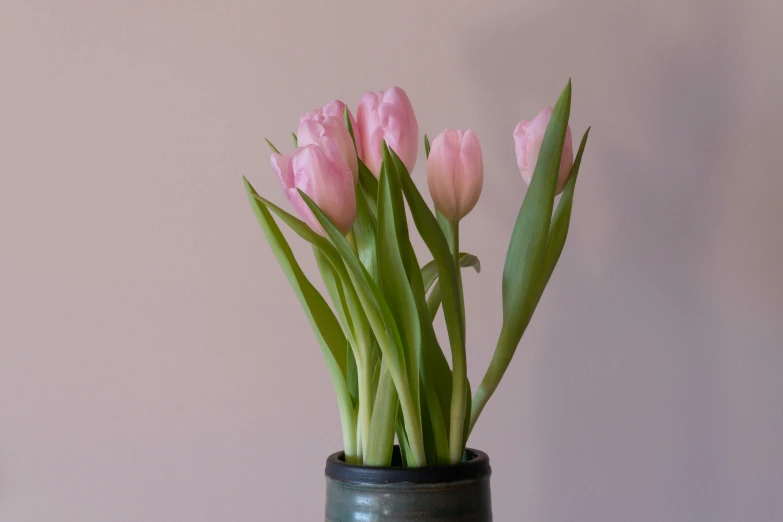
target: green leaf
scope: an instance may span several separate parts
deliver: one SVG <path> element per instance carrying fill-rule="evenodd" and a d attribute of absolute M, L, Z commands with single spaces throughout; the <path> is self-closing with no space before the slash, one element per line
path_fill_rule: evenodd
<path fill-rule="evenodd" d="M 354 144 L 354 148 L 355 152 L 357 151 L 356 142 L 354 131 L 350 118 L 349 113 L 347 105 L 343 110 L 343 115 L 344 123 Z"/>
<path fill-rule="evenodd" d="M 438 276 L 437 265 L 433 259 L 422 267 L 421 271 L 425 292 L 428 291 L 437 280 Z M 460 267 L 464 268 L 471 267 L 479 274 L 481 270 L 480 259 L 476 256 L 468 253 L 460 252 L 459 263 Z"/>
<path fill-rule="evenodd" d="M 325 254 L 317 246 L 313 245 L 313 250 L 315 259 L 325 285 L 343 329 L 350 341 L 353 335 L 353 327 L 348 309 L 347 301 L 342 284 L 335 272 L 333 267 L 327 259 Z"/>
<path fill-rule="evenodd" d="M 368 205 L 373 215 L 377 215 L 378 180 L 361 159 L 358 160 L 359 170 L 359 182 L 366 196 Z"/>
<path fill-rule="evenodd" d="M 314 255 L 321 275 L 339 319 L 348 340 L 349 348 L 346 352 L 346 377 L 348 389 L 352 399 L 354 411 L 357 407 L 359 402 L 358 373 L 356 358 L 361 358 L 361 354 L 354 352 L 358 349 L 352 335 L 354 330 L 348 304 L 341 280 L 324 254 L 319 248 L 313 246 Z"/>
<path fill-rule="evenodd" d="M 424 137 L 425 157 L 428 159 L 430 153 L 431 147 L 429 139 L 427 135 L 425 133 Z"/>
<path fill-rule="evenodd" d="M 356 194 L 357 200 L 357 216 L 353 227 L 353 231 L 356 242 L 357 249 L 357 253 L 361 262 L 369 274 L 372 280 L 378 281 L 377 235 L 377 224 L 376 219 L 369 206 L 366 195 L 362 189 L 357 186 Z"/>
<path fill-rule="evenodd" d="M 402 412 L 399 410 L 396 422 L 396 432 L 399 443 L 402 463 L 403 467 L 408 467 L 411 463 L 415 461 L 409 440 L 406 430 Z"/>
<path fill-rule="evenodd" d="M 298 139 L 296 133 L 292 132 L 291 134 L 293 143 L 294 149 L 297 149 L 298 147 Z"/>
<path fill-rule="evenodd" d="M 374 392 L 372 383 L 373 373 L 376 369 L 377 354 L 367 318 L 357 295 L 356 291 L 338 251 L 327 239 L 315 232 L 304 222 L 256 194 L 254 198 L 273 212 L 296 233 L 312 245 L 324 280 L 349 338 L 352 349 L 348 355 L 356 365 L 356 375 L 348 375 L 350 392 L 355 393 L 354 385 L 359 386 L 359 395 L 373 396 Z M 366 400 L 364 405 L 360 407 L 360 421 L 367 433 L 362 433 L 362 446 L 367 447 L 366 438 L 370 436 L 369 431 L 371 404 Z M 360 384 L 366 380 L 370 389 L 362 390 Z"/>
<path fill-rule="evenodd" d="M 444 314 L 452 352 L 452 393 L 450 411 L 449 445 L 452 462 L 458 462 L 463 452 L 462 428 L 465 414 L 467 372 L 466 367 L 465 344 L 462 333 L 464 320 L 460 311 L 460 298 L 456 267 L 446 238 L 437 221 L 419 192 L 399 157 L 392 150 L 392 155 L 402 187 L 403 192 L 407 201 L 415 224 L 421 236 L 431 253 L 436 263 L 440 277 Z"/>
<path fill-rule="evenodd" d="M 544 264 L 544 272 L 538 293 L 540 297 L 553 272 L 562 252 L 568 233 L 574 194 L 575 186 L 590 128 L 588 127 L 583 136 L 567 183 L 553 217 L 548 236 L 548 246 Z"/>
<path fill-rule="evenodd" d="M 273 152 L 277 154 L 280 154 L 279 150 L 267 139 L 265 137 L 265 140 L 267 144 L 272 151 Z"/>
<path fill-rule="evenodd" d="M 565 136 L 569 118 L 571 98 L 571 85 L 569 81 L 554 109 L 543 140 L 532 180 L 520 210 L 511 238 L 505 264 L 503 278 L 503 311 L 504 327 L 509 330 L 510 339 L 519 340 L 532 314 L 536 287 L 543 268 L 555 194 L 555 190 Z"/>
<path fill-rule="evenodd" d="M 378 261 L 381 291 L 390 309 L 401 334 L 405 356 L 411 395 L 418 408 L 419 400 L 419 358 L 421 342 L 421 333 L 416 306 L 409 282 L 406 261 L 410 267 L 410 245 L 408 241 L 406 218 L 401 191 L 388 149 L 384 143 L 382 147 L 384 157 L 379 183 L 378 206 Z M 412 427 L 408 425 L 407 432 L 411 431 Z"/>
<path fill-rule="evenodd" d="M 369 439 L 369 443 L 364 453 L 364 465 L 386 467 L 391 465 L 398 406 L 398 398 L 391 373 L 382 365 L 380 380 L 375 398 L 371 423 L 371 431 L 372 435 Z"/>
<path fill-rule="evenodd" d="M 314 231 L 303 221 L 282 209 L 278 206 L 254 192 L 251 196 L 258 202 L 273 212 L 300 237 L 314 246 L 319 248 L 330 260 L 335 256 L 339 257 L 338 253 L 327 239 Z"/>
<path fill-rule="evenodd" d="M 503 322 L 497 345 L 488 369 L 474 397 L 471 418 L 471 429 L 489 399 L 497 387 L 511 360 L 536 307 L 542 286 L 549 242 L 549 232 L 558 174 L 570 111 L 571 97 L 571 84 L 570 79 L 553 110 L 539 154 L 533 177 L 522 205 L 511 237 L 503 274 Z"/>
<path fill-rule="evenodd" d="M 470 425 L 472 406 L 472 392 L 470 382 L 469 380 L 466 381 L 467 391 L 467 398 L 465 411 L 466 411 L 465 421 L 463 427 L 463 443 L 466 447 L 468 441 L 471 429 L 470 430 Z"/>
<path fill-rule="evenodd" d="M 421 420 L 418 414 L 419 405 L 413 403 L 405 365 L 405 353 L 399 331 L 392 314 L 380 290 L 371 278 L 345 238 L 318 206 L 301 189 L 299 193 L 314 215 L 324 229 L 344 260 L 348 269 L 371 326 L 380 345 L 383 356 L 387 363 L 396 388 L 405 420 L 406 426 L 410 426 L 413 434 L 421 432 Z M 411 436 L 410 441 L 416 460 L 415 465 L 427 465 L 422 440 Z"/>
<path fill-rule="evenodd" d="M 358 415 L 359 399 L 359 380 L 357 362 L 354 354 L 350 347 L 346 351 L 346 380 L 349 393 L 351 397 L 355 416 Z"/>
<path fill-rule="evenodd" d="M 335 247 L 325 238 L 311 229 L 306 223 L 290 214 L 262 197 L 254 194 L 255 199 L 274 213 L 296 233 L 303 239 L 322 252 L 333 268 L 342 285 L 345 298 L 346 310 L 346 316 L 351 318 L 347 323 L 352 328 L 348 330 L 355 338 L 355 349 L 363 350 L 368 353 L 356 354 L 357 361 L 367 360 L 371 369 L 372 365 L 372 356 L 369 352 L 371 340 L 371 334 L 368 329 L 367 318 L 361 307 L 358 296 L 339 253 Z"/>
<path fill-rule="evenodd" d="M 427 300 L 427 304 L 429 316 L 431 321 L 434 321 L 442 301 L 442 295 L 439 282 L 436 282 Z"/>
<path fill-rule="evenodd" d="M 299 300 L 319 343 L 337 394 L 341 420 L 346 456 L 348 460 L 355 456 L 356 439 L 354 415 L 351 398 L 346 379 L 347 372 L 346 351 L 347 342 L 338 322 L 325 300 L 305 276 L 298 264 L 288 243 L 266 207 L 260 203 L 257 193 L 247 179 L 243 178 L 251 206 L 278 261 Z"/>
<path fill-rule="evenodd" d="M 420 377 L 421 381 L 422 425 L 427 461 L 444 465 L 449 463 L 449 446 L 447 417 L 450 413 L 449 408 L 451 397 L 451 370 L 440 346 L 430 318 L 421 271 L 413 270 L 410 280 L 422 333 Z M 411 249 L 411 265 L 418 266 L 415 252 Z"/>
<path fill-rule="evenodd" d="M 436 209 L 435 213 L 437 221 L 443 233 L 447 240 L 450 251 L 453 251 L 454 247 L 453 242 L 453 238 L 451 232 L 451 225 L 448 219 L 444 216 Z"/>

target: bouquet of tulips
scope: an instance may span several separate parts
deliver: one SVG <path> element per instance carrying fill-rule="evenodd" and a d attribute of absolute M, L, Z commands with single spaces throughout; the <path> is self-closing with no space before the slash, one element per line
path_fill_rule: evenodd
<path fill-rule="evenodd" d="M 461 268 L 480 269 L 477 256 L 460 251 L 459 223 L 478 202 L 483 182 L 483 158 L 478 138 L 472 130 L 444 131 L 431 142 L 424 136 L 427 182 L 435 209 L 430 208 L 411 177 L 418 154 L 419 128 L 410 100 L 400 87 L 362 96 L 355 116 L 338 100 L 301 117 L 292 154 L 283 154 L 271 144 L 271 164 L 298 218 L 259 195 L 245 178 L 245 185 L 253 210 L 316 335 L 336 390 L 346 462 L 371 466 L 390 466 L 396 434 L 404 466 L 448 465 L 461 462 L 470 432 L 507 368 L 559 258 L 567 235 L 576 179 L 587 136 L 586 131 L 574 160 L 569 124 L 571 96 L 570 80 L 553 109 L 545 109 L 531 121 L 520 121 L 513 134 L 521 177 L 529 184 L 510 240 L 502 281 L 503 320 L 493 357 L 480 386 L 472 393 L 466 369 L 466 323 Z M 279 227 L 277 219 L 311 245 L 331 306 L 301 269 Z M 420 235 L 432 260 L 422 264 L 410 241 L 414 230 Z M 441 307 L 448 334 L 447 343 L 437 338 L 433 323 Z M 556 193 L 563 193 L 553 214 Z M 442 346 L 448 344 L 451 364 Z"/>

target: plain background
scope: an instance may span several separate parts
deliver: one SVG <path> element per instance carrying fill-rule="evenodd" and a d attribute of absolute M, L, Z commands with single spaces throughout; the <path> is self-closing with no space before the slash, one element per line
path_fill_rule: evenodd
<path fill-rule="evenodd" d="M 769 1 L 434 2 L 138 2 L 1 0 L 0 10 L 0 522 L 322 520 L 324 458 L 341 445 L 334 394 L 313 335 L 249 208 L 240 178 L 246 174 L 261 193 L 283 204 L 263 137 L 287 149 L 300 114 L 338 97 L 354 108 L 362 92 L 400 85 L 409 92 L 422 130 L 434 135 L 446 127 L 473 127 L 484 145 L 485 184 L 479 205 L 463 224 L 463 247 L 482 257 L 483 273 L 466 275 L 470 375 L 477 384 L 490 358 L 500 323 L 500 277 L 508 238 L 525 189 L 516 170 L 511 135 L 515 124 L 554 102 L 569 76 L 574 77 L 572 127 L 576 141 L 589 124 L 593 129 L 579 180 L 568 245 L 511 368 L 469 442 L 492 456 L 494 505 L 497 521 L 771 521 L 783 518 L 783 175 L 780 165 L 783 112 L 783 2 Z M 293 242 L 307 270 L 314 267 L 308 248 Z M 422 150 L 414 177 L 425 188 Z"/>

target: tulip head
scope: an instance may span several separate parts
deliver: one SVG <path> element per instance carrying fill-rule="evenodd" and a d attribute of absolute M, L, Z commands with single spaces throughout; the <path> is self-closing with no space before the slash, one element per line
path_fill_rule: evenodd
<path fill-rule="evenodd" d="M 432 142 L 427 164 L 427 180 L 431 196 L 436 207 L 445 217 L 452 221 L 459 221 L 473 209 L 479 198 L 483 183 L 483 159 L 481 147 L 476 134 L 471 130 L 447 130 L 436 137 Z"/>
<path fill-rule="evenodd" d="M 302 147 L 313 144 L 318 145 L 328 151 L 330 155 L 343 161 L 350 169 L 353 175 L 354 181 L 358 181 L 358 164 L 356 148 L 344 121 L 343 111 L 345 107 L 342 101 L 336 100 L 310 113 L 306 113 L 301 116 L 297 133 L 298 145 Z M 353 117 L 349 112 L 349 118 L 355 127 Z"/>
<path fill-rule="evenodd" d="M 520 121 L 513 133 L 517 163 L 522 177 L 527 184 L 531 182 L 547 126 L 553 111 L 551 107 L 542 110 L 532 121 Z M 557 195 L 565 188 L 573 163 L 573 147 L 570 127 L 567 127 L 558 176 L 556 190 Z"/>
<path fill-rule="evenodd" d="M 288 199 L 302 219 L 315 231 L 322 235 L 327 235 L 297 190 L 301 190 L 316 203 L 343 234 L 351 230 L 356 214 L 356 205 L 354 180 L 350 168 L 338 158 L 333 157 L 328 151 L 317 145 L 310 144 L 301 147 L 292 155 L 271 154 L 271 163 Z"/>
<path fill-rule="evenodd" d="M 385 140 L 388 147 L 396 152 L 410 173 L 414 168 L 418 152 L 418 124 L 408 96 L 401 88 L 395 87 L 378 93 L 369 92 L 363 95 L 359 103 L 356 116 L 357 124 L 355 130 L 357 145 L 361 143 L 360 158 L 375 175 L 379 175 L 382 161 L 382 144 Z"/>

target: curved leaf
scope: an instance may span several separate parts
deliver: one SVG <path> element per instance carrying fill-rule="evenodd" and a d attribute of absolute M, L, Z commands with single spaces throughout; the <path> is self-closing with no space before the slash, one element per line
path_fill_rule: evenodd
<path fill-rule="evenodd" d="M 437 280 L 438 276 L 437 266 L 434 259 L 426 264 L 421 269 L 421 273 L 425 290 L 428 291 Z M 460 253 L 459 262 L 460 267 L 464 268 L 471 267 L 479 274 L 481 270 L 480 260 L 477 256 L 467 253 Z"/>
<path fill-rule="evenodd" d="M 452 394 L 450 408 L 449 448 L 452 462 L 458 462 L 462 457 L 464 446 L 462 435 L 465 413 L 467 374 L 464 337 L 462 336 L 464 319 L 461 314 L 459 286 L 456 266 L 446 238 L 436 218 L 432 213 L 413 182 L 403 163 L 392 150 L 392 155 L 402 187 L 403 192 L 407 201 L 415 224 L 422 238 L 432 254 L 440 274 L 444 313 L 452 352 Z"/>
<path fill-rule="evenodd" d="M 299 193 L 336 247 L 346 264 L 372 328 L 379 342 L 383 356 L 387 363 L 396 388 L 405 419 L 407 425 L 420 432 L 421 418 L 416 416 L 419 406 L 413 404 L 405 366 L 405 356 L 399 331 L 390 310 L 377 286 L 372 280 L 345 238 L 318 206 L 301 189 Z M 427 464 L 421 440 L 410 439 L 416 459 L 414 465 L 419 466 Z"/>
<path fill-rule="evenodd" d="M 303 273 L 296 260 L 291 249 L 267 208 L 259 203 L 256 192 L 247 179 L 243 178 L 251 206 L 277 259 L 299 300 L 320 345 L 337 394 L 344 440 L 344 448 L 348 459 L 355 458 L 356 437 L 354 415 L 351 396 L 347 384 L 346 339 L 335 316 L 327 303 Z"/>

